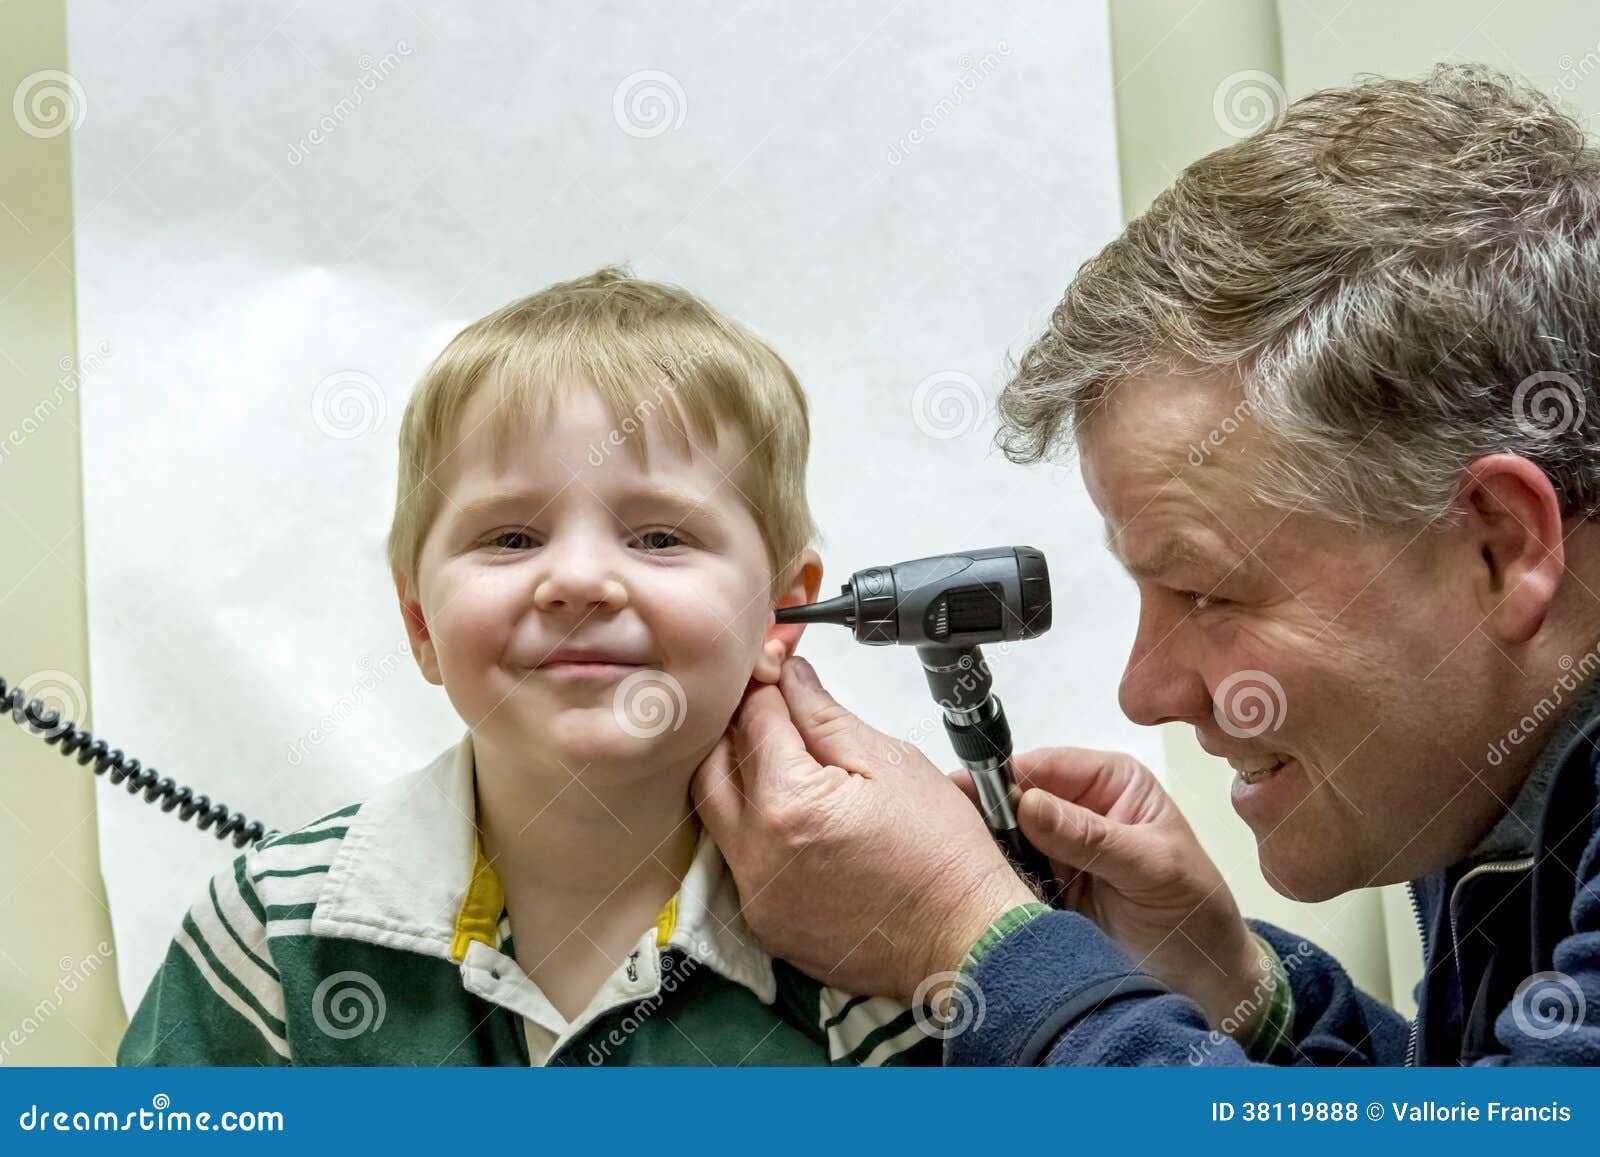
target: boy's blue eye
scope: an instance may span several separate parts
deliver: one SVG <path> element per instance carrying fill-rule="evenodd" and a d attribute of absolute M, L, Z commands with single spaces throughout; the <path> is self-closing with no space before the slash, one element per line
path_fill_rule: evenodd
<path fill-rule="evenodd" d="M 682 540 L 675 534 L 669 531 L 659 530 L 646 532 L 638 537 L 639 542 L 648 548 L 660 550 L 669 549 L 675 545 L 683 545 Z M 671 540 L 665 543 L 658 541 L 663 539 Z"/>

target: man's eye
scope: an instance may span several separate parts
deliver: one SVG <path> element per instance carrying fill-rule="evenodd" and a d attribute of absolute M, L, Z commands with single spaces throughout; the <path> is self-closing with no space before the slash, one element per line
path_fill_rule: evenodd
<path fill-rule="evenodd" d="M 673 532 L 662 530 L 646 531 L 639 535 L 637 539 L 640 544 L 651 550 L 665 550 L 677 545 L 684 545 L 683 541 Z"/>
<path fill-rule="evenodd" d="M 1193 591 L 1184 591 L 1179 594 L 1190 603 L 1192 610 L 1197 611 L 1220 605 L 1228 601 L 1209 594 Z"/>

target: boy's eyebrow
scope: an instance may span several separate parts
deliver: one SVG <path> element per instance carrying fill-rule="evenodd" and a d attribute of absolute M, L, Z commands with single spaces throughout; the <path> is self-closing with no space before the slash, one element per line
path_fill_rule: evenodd
<path fill-rule="evenodd" d="M 537 505 L 542 511 L 561 491 L 551 493 L 535 488 L 516 488 L 488 493 L 457 506 L 456 518 L 467 523 L 512 506 Z M 709 495 L 700 499 L 680 489 L 665 485 L 649 485 L 630 488 L 621 495 L 621 501 L 652 501 L 680 509 L 685 517 L 697 513 L 719 524 L 721 519 L 714 506 L 709 504 Z"/>

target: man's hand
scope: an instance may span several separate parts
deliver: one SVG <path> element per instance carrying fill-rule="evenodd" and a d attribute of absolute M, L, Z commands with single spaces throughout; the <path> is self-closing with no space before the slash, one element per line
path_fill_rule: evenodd
<path fill-rule="evenodd" d="M 1127 754 L 1066 747 L 1042 749 L 1014 756 L 1013 764 L 1019 788 L 1018 820 L 1027 838 L 1051 859 L 1063 891 L 1061 904 L 1091 918 L 1145 971 L 1198 1002 L 1214 1028 L 1232 1020 L 1236 1035 L 1246 1038 L 1266 1006 L 1265 961 L 1217 868 L 1201 846 L 1181 812 L 1148 769 Z M 961 769 L 950 777 L 975 800 L 971 778 Z"/>
<path fill-rule="evenodd" d="M 1016 905 L 1036 899 L 1002 855 L 981 818 L 947 777 L 913 746 L 877 732 L 832 700 L 804 659 L 790 658 L 784 664 L 779 684 L 750 691 L 728 733 L 698 769 L 692 787 L 695 807 L 722 851 L 738 886 L 746 920 L 768 951 L 824 982 L 855 993 L 914 999 L 924 980 L 957 970 L 966 953 L 993 920 Z"/>

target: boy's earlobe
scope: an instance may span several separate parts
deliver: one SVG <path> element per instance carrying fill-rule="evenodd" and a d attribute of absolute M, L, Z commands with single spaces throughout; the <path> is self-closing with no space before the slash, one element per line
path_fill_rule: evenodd
<path fill-rule="evenodd" d="M 413 655 L 425 679 L 436 685 L 442 685 L 442 677 L 439 672 L 437 657 L 420 603 L 411 598 L 407 583 L 398 572 L 394 572 L 394 579 L 402 616 Z"/>
<path fill-rule="evenodd" d="M 782 641 L 769 637 L 763 644 L 761 654 L 752 673 L 752 677 L 755 681 L 766 684 L 776 684 L 779 680 L 782 664 L 788 656 L 787 648 Z"/>

